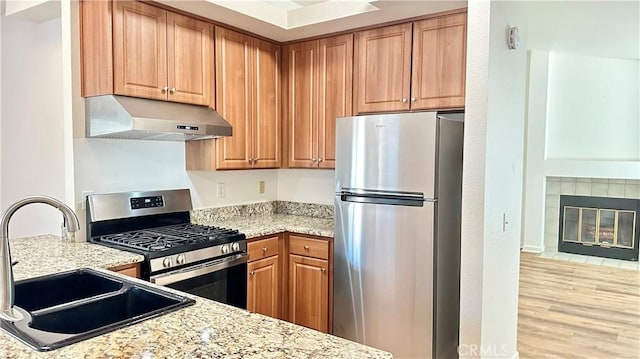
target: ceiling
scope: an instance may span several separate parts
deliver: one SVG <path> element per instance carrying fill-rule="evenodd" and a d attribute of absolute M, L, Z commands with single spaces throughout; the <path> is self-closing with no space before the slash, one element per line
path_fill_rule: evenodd
<path fill-rule="evenodd" d="M 466 1 L 436 1 L 426 0 L 422 1 L 388 0 L 180 0 L 156 0 L 157 2 L 261 35 L 274 40 L 283 42 L 336 32 L 444 11 L 466 7 Z"/>

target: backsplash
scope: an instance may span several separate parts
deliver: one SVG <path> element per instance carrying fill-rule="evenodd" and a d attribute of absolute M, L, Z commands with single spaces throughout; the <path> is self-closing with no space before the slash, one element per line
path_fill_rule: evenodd
<path fill-rule="evenodd" d="M 321 218 L 334 218 L 334 206 L 332 205 L 315 204 L 295 202 L 283 201 L 275 201 L 276 205 L 276 213 L 285 214 L 296 215 L 300 215 Z"/>
<path fill-rule="evenodd" d="M 199 209 L 191 211 L 191 221 L 195 223 L 208 223 L 226 220 L 237 216 L 247 217 L 261 215 L 266 215 L 275 213 L 275 201 L 268 202 L 261 202 L 248 204 L 219 207 Z"/>
<path fill-rule="evenodd" d="M 272 201 L 268 202 L 260 202 L 248 204 L 220 207 L 199 209 L 191 211 L 191 221 L 195 223 L 211 223 L 225 220 L 236 217 L 248 217 L 273 214 L 277 213 L 282 214 L 297 215 L 321 218 L 333 218 L 334 213 L 334 209 L 332 205 L 325 205 L 295 202 L 281 201 Z"/>

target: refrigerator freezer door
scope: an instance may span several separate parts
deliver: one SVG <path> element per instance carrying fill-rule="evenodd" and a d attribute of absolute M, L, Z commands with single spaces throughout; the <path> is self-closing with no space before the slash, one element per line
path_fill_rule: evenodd
<path fill-rule="evenodd" d="M 339 336 L 388 351 L 398 358 L 428 358 L 432 356 L 433 296 L 433 268 L 434 202 L 424 202 L 422 206 L 385 205 L 344 201 L 339 196 L 335 196 L 336 220 L 334 247 L 334 309 L 333 334 Z"/>
<path fill-rule="evenodd" d="M 339 118 L 336 122 L 336 175 L 335 192 L 339 192 L 344 188 L 370 189 L 424 193 L 424 198 L 434 198 L 435 179 L 437 118 L 436 112 L 376 115 Z"/>

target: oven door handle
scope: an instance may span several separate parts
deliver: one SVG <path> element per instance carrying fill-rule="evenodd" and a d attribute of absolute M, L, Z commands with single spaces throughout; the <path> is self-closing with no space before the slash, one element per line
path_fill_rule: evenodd
<path fill-rule="evenodd" d="M 236 255 L 190 267 L 150 277 L 150 282 L 159 285 L 166 285 L 182 281 L 188 279 L 207 274 L 248 262 L 247 261 L 248 255 L 245 253 Z"/>

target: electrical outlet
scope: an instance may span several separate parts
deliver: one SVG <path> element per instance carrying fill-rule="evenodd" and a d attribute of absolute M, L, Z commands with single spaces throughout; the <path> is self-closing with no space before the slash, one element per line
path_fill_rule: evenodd
<path fill-rule="evenodd" d="M 81 208 L 84 209 L 86 208 L 86 197 L 94 193 L 94 191 L 92 190 L 86 190 L 81 192 L 82 201 L 81 202 Z"/>
<path fill-rule="evenodd" d="M 223 183 L 217 183 L 217 197 L 220 198 L 224 198 L 225 196 L 225 184 Z"/>
<path fill-rule="evenodd" d="M 265 181 L 259 181 L 259 192 L 260 194 L 264 194 L 265 192 Z"/>

